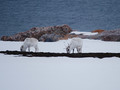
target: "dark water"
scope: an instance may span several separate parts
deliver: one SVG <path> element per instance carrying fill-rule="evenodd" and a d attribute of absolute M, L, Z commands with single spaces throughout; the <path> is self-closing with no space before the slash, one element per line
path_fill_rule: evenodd
<path fill-rule="evenodd" d="M 0 0 L 0 36 L 5 35 L 11 35 L 16 33 L 21 32 L 28 30 L 33 27 L 38 27 L 51 26 L 57 25 L 68 24 L 72 29 L 76 29 L 82 31 L 89 31 L 97 29 L 101 29 L 110 30 L 120 28 L 120 0 Z"/>

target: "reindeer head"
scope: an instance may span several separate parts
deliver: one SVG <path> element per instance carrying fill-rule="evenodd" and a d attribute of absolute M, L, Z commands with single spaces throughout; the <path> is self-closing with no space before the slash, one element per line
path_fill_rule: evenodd
<path fill-rule="evenodd" d="M 66 52 L 69 53 L 70 53 L 70 46 L 69 44 L 66 48 Z"/>
<path fill-rule="evenodd" d="M 23 44 L 20 48 L 20 51 L 23 51 Z"/>
<path fill-rule="evenodd" d="M 26 51 L 26 49 L 24 45 L 23 45 L 20 47 L 20 51 Z"/>

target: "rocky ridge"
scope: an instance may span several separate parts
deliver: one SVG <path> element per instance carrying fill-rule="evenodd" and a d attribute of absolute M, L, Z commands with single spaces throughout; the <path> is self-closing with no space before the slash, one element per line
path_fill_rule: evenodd
<path fill-rule="evenodd" d="M 72 30 L 69 26 L 65 24 L 66 25 L 56 26 L 42 27 L 35 27 L 25 32 L 21 32 L 11 36 L 3 36 L 2 35 L 1 40 L 6 41 L 24 41 L 26 37 L 27 38 L 32 38 L 30 37 L 38 39 L 40 41 L 49 41 L 47 42 L 51 41 L 50 42 L 59 40 L 59 38 L 61 38 L 65 36 L 65 35 L 70 33 Z"/>
<path fill-rule="evenodd" d="M 40 41 L 48 42 L 52 42 L 65 39 L 76 37 L 79 37 L 83 39 L 96 39 L 106 41 L 120 41 L 120 29 L 112 30 L 102 30 L 98 29 L 98 30 L 91 31 L 92 33 L 96 32 L 95 33 L 97 32 L 99 34 L 91 35 L 85 35 L 81 33 L 79 34 L 71 33 L 69 33 L 73 31 L 68 25 L 64 24 L 64 25 L 53 26 L 43 27 L 35 27 L 25 32 L 21 32 L 11 36 L 3 36 L 2 35 L 1 40 L 6 41 L 23 41 L 26 39 L 24 38 L 29 38 L 33 37 L 39 40 Z"/>

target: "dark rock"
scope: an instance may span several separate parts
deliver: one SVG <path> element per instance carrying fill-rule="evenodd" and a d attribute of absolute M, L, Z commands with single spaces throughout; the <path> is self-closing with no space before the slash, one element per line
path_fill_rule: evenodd
<path fill-rule="evenodd" d="M 107 30 L 102 32 L 95 35 L 85 35 L 81 34 L 80 36 L 80 34 L 76 37 L 79 37 L 83 39 L 94 39 L 106 41 L 120 41 L 120 29 L 116 29 L 118 30 L 111 30 L 107 31 Z"/>
<path fill-rule="evenodd" d="M 88 38 L 89 36 L 89 39 L 97 39 L 105 41 L 120 41 L 120 29 L 116 30 L 104 31 L 95 35 L 90 35 L 86 37 Z"/>
<path fill-rule="evenodd" d="M 103 35 L 105 36 L 101 36 L 101 40 L 106 41 L 120 41 L 120 35 L 105 35 L 107 36 Z"/>
<path fill-rule="evenodd" d="M 63 37 L 61 35 L 53 34 L 46 34 L 42 35 L 39 39 L 39 41 L 50 42 L 58 41 L 60 37 Z"/>
<path fill-rule="evenodd" d="M 116 30 L 105 31 L 100 34 L 99 33 L 99 38 L 104 41 L 120 41 L 120 29 Z"/>
<path fill-rule="evenodd" d="M 1 40 L 6 41 L 23 41 L 27 38 L 29 38 L 33 37 L 39 40 L 41 36 L 45 37 L 42 35 L 44 35 L 47 37 L 48 35 L 48 39 L 49 38 L 52 38 L 52 36 L 49 36 L 49 35 L 54 34 L 54 36 L 55 34 L 54 39 L 55 37 L 56 36 L 57 39 L 58 36 L 63 37 L 67 34 L 71 32 L 73 30 L 67 25 L 64 25 L 60 26 L 56 26 L 42 27 L 35 27 L 25 32 L 18 33 L 14 35 L 10 36 L 3 36 L 1 39 Z M 49 34 L 47 35 L 46 35 L 44 34 Z M 52 40 L 54 41 L 56 40 Z"/>

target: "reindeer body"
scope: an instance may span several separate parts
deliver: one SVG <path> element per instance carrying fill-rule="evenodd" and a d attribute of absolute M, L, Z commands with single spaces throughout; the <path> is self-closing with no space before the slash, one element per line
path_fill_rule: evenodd
<path fill-rule="evenodd" d="M 77 52 L 80 53 L 82 52 L 82 45 L 83 43 L 81 38 L 73 38 L 70 43 L 67 47 L 66 49 L 67 53 L 70 53 L 72 49 L 74 54 L 74 49 L 77 49 Z"/>
<path fill-rule="evenodd" d="M 24 42 L 20 49 L 22 51 L 26 51 L 27 47 L 29 52 L 30 52 L 30 47 L 34 47 L 35 48 L 35 52 L 39 51 L 38 44 L 38 40 L 34 38 L 26 38 L 24 41 Z"/>

